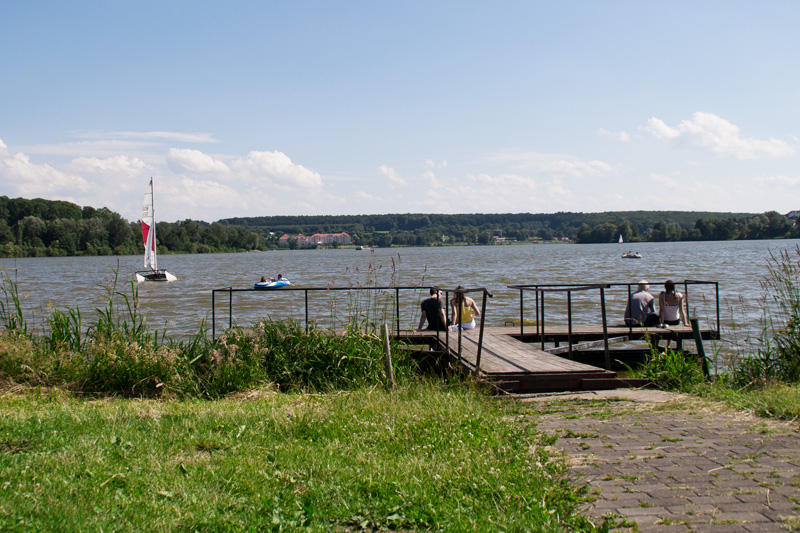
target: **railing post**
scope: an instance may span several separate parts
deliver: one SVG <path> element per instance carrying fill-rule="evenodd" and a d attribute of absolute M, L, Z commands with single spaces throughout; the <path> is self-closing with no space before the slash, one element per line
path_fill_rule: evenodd
<path fill-rule="evenodd" d="M 540 317 L 541 327 L 540 335 L 541 341 L 541 348 L 544 352 L 545 348 L 545 301 L 544 292 L 542 289 L 541 294 L 541 313 Z"/>
<path fill-rule="evenodd" d="M 212 343 L 215 342 L 215 329 L 216 324 L 215 317 L 215 297 L 216 291 L 214 288 L 212 291 Z"/>
<path fill-rule="evenodd" d="M 399 288 L 395 286 L 395 300 L 396 306 L 395 304 L 396 318 L 396 328 L 397 336 L 401 335 L 400 334 L 400 316 L 399 293 Z M 412 319 L 413 321 L 413 316 Z"/>
<path fill-rule="evenodd" d="M 606 308 L 605 295 L 605 291 L 604 286 L 600 288 L 602 323 L 604 344 L 605 360 L 606 369 L 610 371 L 611 365 L 608 336 L 607 315 Z M 630 293 L 630 286 L 629 291 Z"/>
<path fill-rule="evenodd" d="M 309 328 L 309 317 L 308 294 L 308 289 L 304 289 L 304 293 L 305 313 L 305 330 L 306 334 L 308 334 Z"/>
<path fill-rule="evenodd" d="M 524 308 L 523 301 L 524 291 L 521 287 L 519 290 L 520 294 L 520 337 L 523 342 L 524 334 Z"/>
<path fill-rule="evenodd" d="M 633 320 L 631 315 L 633 314 L 633 310 L 631 306 L 631 299 L 632 293 L 631 288 L 631 284 L 627 284 L 627 290 L 628 294 L 627 298 L 626 306 L 629 310 L 628 324 L 629 326 L 629 338 L 632 337 L 633 329 Z M 638 291 L 638 286 L 637 289 Z"/>
<path fill-rule="evenodd" d="M 233 292 L 232 287 L 228 287 L 229 297 L 229 329 L 232 329 L 232 302 L 233 296 L 232 298 Z"/>
<path fill-rule="evenodd" d="M 567 293 L 568 307 L 568 351 L 569 359 L 573 361 L 573 345 L 572 332 L 572 299 L 571 297 L 572 291 L 568 289 Z"/>
<path fill-rule="evenodd" d="M 480 371 L 480 367 L 482 348 L 482 344 L 484 332 L 484 319 L 486 307 L 487 290 L 484 287 L 483 294 L 480 320 L 481 319 L 478 344 L 477 354 L 476 359 L 475 374 L 477 375 Z"/>
<path fill-rule="evenodd" d="M 716 316 L 717 338 L 719 339 L 721 336 L 720 312 L 719 293 L 719 282 L 714 282 L 716 295 Z"/>

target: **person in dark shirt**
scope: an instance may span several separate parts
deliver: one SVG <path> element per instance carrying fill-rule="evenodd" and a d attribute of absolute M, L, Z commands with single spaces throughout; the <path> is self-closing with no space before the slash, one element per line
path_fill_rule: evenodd
<path fill-rule="evenodd" d="M 447 323 L 445 309 L 445 301 L 442 297 L 441 292 L 437 287 L 430 288 L 430 297 L 421 302 L 421 315 L 419 323 L 418 330 L 422 330 L 427 319 L 428 325 L 427 330 L 442 331 L 447 330 Z"/>

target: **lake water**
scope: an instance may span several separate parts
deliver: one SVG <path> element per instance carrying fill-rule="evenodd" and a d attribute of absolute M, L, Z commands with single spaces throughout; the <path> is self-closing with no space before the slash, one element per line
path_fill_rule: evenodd
<path fill-rule="evenodd" d="M 202 321 L 211 324 L 212 290 L 227 287 L 249 289 L 263 275 L 274 276 L 281 273 L 298 287 L 417 286 L 437 285 L 450 289 L 460 284 L 470 288 L 487 287 L 495 296 L 487 300 L 486 325 L 498 326 L 520 317 L 519 291 L 506 287 L 513 284 L 633 283 L 646 278 L 651 284 L 651 292 L 656 296 L 666 279 L 719 281 L 723 327 L 735 320 L 755 327 L 761 314 L 758 303 L 762 290 L 759 283 L 767 271 L 767 255 L 795 249 L 800 240 L 779 241 L 745 241 L 582 245 L 568 244 L 398 248 L 357 251 L 353 249 L 289 250 L 236 254 L 160 255 L 158 264 L 178 276 L 177 282 L 138 284 L 140 305 L 152 327 L 166 328 L 170 335 L 184 336 L 196 333 Z M 0 265 L 16 281 L 30 324 L 41 328 L 52 308 L 80 308 L 85 323 L 94 322 L 95 307 L 104 307 L 115 269 L 119 273 L 118 290 L 130 294 L 129 281 L 143 260 L 138 256 L 113 257 L 34 258 L 3 259 Z M 302 319 L 306 310 L 303 291 L 260 291 L 234 294 L 234 322 L 245 326 L 263 317 Z M 363 296 L 317 292 L 309 294 L 311 318 L 323 325 L 348 308 L 364 307 Z M 716 320 L 713 289 L 690 286 L 690 306 L 707 328 Z M 419 301 L 427 295 L 427 291 L 403 291 L 401 295 L 401 328 L 417 327 Z M 599 292 L 572 297 L 576 320 L 599 322 Z M 628 290 L 617 287 L 606 294 L 609 323 L 620 323 Z M 548 296 L 548 324 L 564 320 L 564 296 Z M 217 296 L 217 329 L 225 328 L 228 322 L 227 296 Z M 526 318 L 534 318 L 533 295 L 526 293 Z M 621 259 L 620 254 L 630 249 L 642 253 L 643 259 Z M 376 299 L 365 305 L 381 309 L 387 306 Z"/>

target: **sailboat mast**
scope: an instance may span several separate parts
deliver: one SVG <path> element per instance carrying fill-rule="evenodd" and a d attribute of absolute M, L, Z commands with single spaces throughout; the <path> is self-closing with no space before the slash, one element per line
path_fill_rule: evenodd
<path fill-rule="evenodd" d="M 150 185 L 151 204 L 152 222 L 152 240 L 153 246 L 152 255 L 153 259 L 152 263 L 152 267 L 155 271 L 158 269 L 157 262 L 157 255 L 156 250 L 157 246 L 156 235 L 156 225 L 154 194 L 153 178 L 151 176 Z"/>

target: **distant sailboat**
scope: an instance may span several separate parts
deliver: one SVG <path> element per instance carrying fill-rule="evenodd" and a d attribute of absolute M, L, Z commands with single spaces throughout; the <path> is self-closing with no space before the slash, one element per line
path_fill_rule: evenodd
<path fill-rule="evenodd" d="M 136 271 L 136 278 L 137 282 L 150 281 L 176 281 L 177 277 L 163 269 L 159 269 L 157 265 L 156 238 L 156 229 L 154 211 L 153 179 L 151 178 L 148 190 L 145 194 L 144 199 L 141 223 L 144 246 L 144 267 L 148 270 Z"/>
<path fill-rule="evenodd" d="M 624 241 L 623 242 L 623 237 L 621 234 L 619 235 L 618 244 L 622 244 Z"/>

